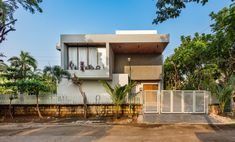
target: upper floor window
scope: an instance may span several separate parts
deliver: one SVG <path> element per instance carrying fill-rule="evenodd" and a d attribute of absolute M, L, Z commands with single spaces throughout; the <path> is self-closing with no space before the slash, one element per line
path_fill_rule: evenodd
<path fill-rule="evenodd" d="M 68 69 L 73 70 L 79 70 L 83 71 L 88 70 L 102 70 L 106 68 L 106 48 L 102 47 L 69 47 L 68 50 Z"/>

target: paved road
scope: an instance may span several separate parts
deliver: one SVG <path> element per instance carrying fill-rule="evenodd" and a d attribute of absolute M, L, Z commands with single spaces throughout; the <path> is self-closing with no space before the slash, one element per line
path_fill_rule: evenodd
<path fill-rule="evenodd" d="M 170 141 L 177 142 L 217 142 L 230 142 L 235 141 L 235 125 L 218 126 L 200 125 L 179 124 L 175 125 L 119 125 L 97 124 L 72 124 L 72 123 L 60 125 L 56 124 L 48 124 L 29 123 L 25 124 L 0 124 L 0 142 L 93 142 L 91 141 L 100 142 L 157 142 L 155 141 L 166 142 Z"/>

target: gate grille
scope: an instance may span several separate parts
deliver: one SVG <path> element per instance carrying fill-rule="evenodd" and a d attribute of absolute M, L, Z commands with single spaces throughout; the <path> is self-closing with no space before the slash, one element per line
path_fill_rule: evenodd
<path fill-rule="evenodd" d="M 156 91 L 150 90 L 152 91 L 143 91 L 144 107 L 144 112 L 147 113 L 208 113 L 208 105 L 210 97 L 210 92 L 206 91 L 197 90 L 193 91 L 189 90 L 162 90 L 160 94 L 160 91 Z"/>

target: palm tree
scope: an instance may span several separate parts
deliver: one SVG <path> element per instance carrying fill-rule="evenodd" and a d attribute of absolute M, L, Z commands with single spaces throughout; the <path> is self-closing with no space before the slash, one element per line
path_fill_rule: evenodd
<path fill-rule="evenodd" d="M 234 93 L 235 89 L 235 76 L 230 76 L 228 80 L 222 85 L 222 88 L 221 86 L 217 86 L 217 95 L 220 102 L 220 107 L 222 111 L 222 113 L 224 112 L 224 108 L 226 103 L 229 101 L 230 101 L 232 93 Z"/>
<path fill-rule="evenodd" d="M 132 82 L 129 84 L 125 84 L 127 85 L 122 86 L 119 84 L 118 84 L 113 87 L 111 87 L 107 81 L 102 81 L 104 80 L 100 81 L 101 83 L 104 87 L 106 91 L 110 96 L 112 100 L 116 107 L 116 119 L 118 116 L 120 106 L 124 103 L 126 96 L 131 90 L 133 88 L 136 86 L 136 82 Z"/>
<path fill-rule="evenodd" d="M 225 82 L 219 83 L 221 84 L 211 83 L 209 86 L 210 90 L 214 95 L 215 93 L 215 95 L 219 101 L 219 105 L 222 113 L 224 113 L 225 104 L 231 99 L 231 96 L 232 94 L 235 90 L 235 76 L 231 76 L 229 79 L 224 81 Z"/>
<path fill-rule="evenodd" d="M 19 75 L 22 77 L 20 78 L 25 78 L 27 77 L 27 73 L 30 71 L 35 70 L 37 67 L 37 62 L 34 57 L 32 57 L 28 52 L 24 52 L 22 50 L 19 57 L 15 56 L 12 57 L 8 60 L 11 64 L 11 66 L 19 70 Z"/>
<path fill-rule="evenodd" d="M 54 66 L 45 66 L 43 71 L 44 75 L 46 75 L 52 77 L 52 79 L 58 83 L 63 79 L 61 78 L 65 78 L 70 79 L 70 75 L 71 76 L 69 72 L 61 68 L 60 66 L 56 65 Z"/>

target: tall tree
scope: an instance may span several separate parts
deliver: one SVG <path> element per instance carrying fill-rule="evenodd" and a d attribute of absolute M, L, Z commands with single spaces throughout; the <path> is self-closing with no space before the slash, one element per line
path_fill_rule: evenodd
<path fill-rule="evenodd" d="M 42 12 L 42 10 L 39 5 L 42 1 L 43 0 L 0 0 L 0 44 L 6 39 L 6 35 L 11 31 L 15 31 L 14 25 L 17 20 L 17 19 L 14 18 L 14 14 L 17 9 L 21 6 L 26 10 L 27 10 L 31 13 L 35 13 L 36 11 L 41 12 Z"/>
<path fill-rule="evenodd" d="M 214 58 L 219 66 L 219 67 L 222 72 L 225 79 L 230 78 L 228 77 L 235 73 L 235 4 L 233 5 L 232 5 L 228 8 L 224 8 L 217 13 L 211 13 L 210 15 L 213 21 L 215 22 L 211 26 L 214 33 L 215 38 L 213 41 L 213 46 L 211 46 L 210 51 L 211 55 L 210 53 L 211 58 L 216 57 Z"/>
<path fill-rule="evenodd" d="M 28 52 L 24 52 L 22 50 L 19 57 L 15 56 L 11 57 L 8 61 L 10 62 L 12 69 L 14 69 L 18 71 L 19 72 L 17 72 L 20 79 L 24 78 L 28 77 L 28 76 L 31 72 L 32 71 L 36 70 L 37 66 L 37 62 L 33 56 L 31 56 Z"/>
<path fill-rule="evenodd" d="M 218 78 L 218 70 L 217 65 L 211 62 L 209 57 L 210 52 L 208 49 L 209 46 L 211 46 L 211 41 L 213 38 L 213 36 L 204 34 L 200 35 L 196 33 L 195 37 L 185 36 L 187 37 L 182 36 L 181 40 L 182 44 L 177 48 L 176 47 L 174 54 L 166 59 L 164 65 L 164 71 L 165 87 L 168 89 L 206 89 L 204 88 L 203 87 L 203 81 L 204 81 L 211 78 Z"/>

